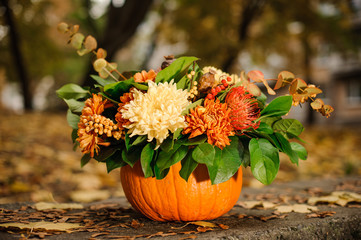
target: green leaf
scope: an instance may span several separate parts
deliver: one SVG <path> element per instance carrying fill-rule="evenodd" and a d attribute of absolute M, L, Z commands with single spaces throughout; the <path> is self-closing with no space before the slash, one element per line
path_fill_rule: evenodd
<path fill-rule="evenodd" d="M 135 139 L 131 144 L 132 146 L 139 145 L 143 143 L 147 140 L 147 135 L 137 135 L 139 136 L 135 138 Z"/>
<path fill-rule="evenodd" d="M 81 167 L 83 167 L 89 162 L 91 158 L 90 154 L 84 154 L 81 159 Z"/>
<path fill-rule="evenodd" d="M 128 134 L 126 131 L 124 140 L 126 149 L 128 152 L 130 148 L 131 147 L 129 134 Z"/>
<path fill-rule="evenodd" d="M 140 83 L 135 82 L 131 84 L 139 90 L 147 91 L 148 89 L 148 85 L 147 85 Z"/>
<path fill-rule="evenodd" d="M 218 184 L 226 181 L 230 179 L 238 170 L 242 163 L 241 157 L 242 153 L 240 153 L 238 137 L 230 137 L 231 141 L 230 145 L 226 147 L 222 150 L 217 147 L 215 149 L 215 158 L 212 166 L 208 165 L 207 166 L 209 174 L 212 184 Z"/>
<path fill-rule="evenodd" d="M 278 116 L 282 116 L 288 113 L 292 105 L 292 96 L 281 96 L 276 98 L 267 105 L 261 112 L 261 118 L 264 117 L 268 116 L 269 117 Z"/>
<path fill-rule="evenodd" d="M 154 175 L 153 172 L 151 165 L 154 153 L 154 144 L 150 143 L 148 143 L 143 149 L 141 153 L 141 164 L 144 175 L 147 179 L 147 177 L 151 177 Z"/>
<path fill-rule="evenodd" d="M 306 160 L 307 158 L 307 154 L 308 156 L 307 150 L 300 144 L 296 142 L 290 142 L 291 148 L 296 152 L 298 156 L 301 160 Z"/>
<path fill-rule="evenodd" d="M 179 58 L 178 58 L 174 61 L 167 67 L 159 72 L 156 77 L 155 81 L 156 83 L 163 82 L 168 82 L 175 78 L 178 74 L 186 70 L 194 61 L 198 60 L 198 58 L 194 57 L 181 57 Z"/>
<path fill-rule="evenodd" d="M 254 131 L 261 133 L 268 134 L 272 134 L 273 132 L 273 131 L 272 127 L 267 124 L 263 122 L 260 122 L 260 123 L 259 127 Z"/>
<path fill-rule="evenodd" d="M 215 155 L 215 149 L 211 144 L 207 143 L 201 143 L 194 149 L 192 153 L 192 157 L 196 162 L 207 165 L 212 166 L 214 161 Z"/>
<path fill-rule="evenodd" d="M 282 148 L 281 151 L 287 154 L 289 157 L 292 163 L 294 163 L 298 165 L 298 156 L 296 152 L 292 149 L 290 144 L 286 138 L 281 134 L 279 133 L 275 133 L 275 135 Z"/>
<path fill-rule="evenodd" d="M 108 174 L 109 173 L 113 170 L 117 168 L 123 167 L 123 166 L 127 165 L 122 159 L 122 154 L 120 150 L 117 150 L 113 155 L 106 159 L 106 165 Z"/>
<path fill-rule="evenodd" d="M 194 145 L 198 145 L 203 143 L 207 140 L 207 136 L 205 135 L 199 135 L 199 136 L 189 139 L 186 140 L 188 141 L 183 142 L 182 145 L 189 146 Z"/>
<path fill-rule="evenodd" d="M 283 118 L 280 117 L 264 117 L 266 118 L 262 118 L 261 122 L 262 122 L 270 126 L 271 127 L 273 127 L 274 122 L 278 121 L 279 120 Z"/>
<path fill-rule="evenodd" d="M 175 144 L 172 150 L 168 152 L 164 152 L 162 151 L 160 152 L 156 161 L 156 164 L 160 171 L 162 171 L 180 161 L 185 157 L 188 151 L 188 147 L 186 146 L 180 146 L 177 144 Z"/>
<path fill-rule="evenodd" d="M 177 87 L 177 89 L 186 89 L 186 85 L 188 81 L 188 78 L 186 74 L 185 76 L 184 76 L 178 81 L 176 85 Z"/>
<path fill-rule="evenodd" d="M 132 167 L 133 167 L 136 162 L 140 159 L 141 155 L 142 148 L 138 147 L 137 147 L 133 149 L 130 149 L 130 151 L 128 151 L 125 149 L 123 149 L 122 154 L 122 158 L 124 162 L 125 162 Z"/>
<path fill-rule="evenodd" d="M 185 158 L 181 161 L 182 167 L 179 173 L 182 178 L 186 181 L 188 181 L 188 179 L 191 174 L 196 168 L 198 165 L 198 163 L 192 159 L 192 153 L 193 152 L 189 151 Z"/>
<path fill-rule="evenodd" d="M 257 97 L 256 98 L 258 102 L 258 107 L 261 109 L 263 109 L 266 104 L 267 96 L 263 93 L 261 91 L 261 95 Z"/>
<path fill-rule="evenodd" d="M 273 146 L 268 140 L 262 138 L 260 139 L 252 138 L 249 144 L 250 156 L 251 166 L 251 170 L 253 174 L 257 180 L 264 184 L 270 184 L 275 178 L 279 169 L 279 156 L 278 149 Z"/>
<path fill-rule="evenodd" d="M 72 127 L 74 129 L 78 129 L 78 124 L 80 120 L 80 116 L 76 115 L 77 114 L 72 113 L 70 109 L 68 109 L 67 112 L 67 121 L 70 127 Z"/>
<path fill-rule="evenodd" d="M 169 168 L 165 169 L 162 171 L 161 172 L 157 166 L 156 164 L 154 167 L 154 172 L 156 179 L 160 180 L 166 177 L 169 171 Z"/>
<path fill-rule="evenodd" d="M 71 83 L 63 86 L 59 89 L 56 92 L 58 96 L 59 97 L 63 99 L 74 99 L 79 100 L 77 99 L 85 98 L 90 96 L 90 92 L 89 91 L 84 89 L 78 85 Z"/>
<path fill-rule="evenodd" d="M 174 139 L 168 138 L 166 138 L 162 143 L 160 146 L 161 150 L 165 152 L 168 152 L 173 149 L 174 143 Z"/>
<path fill-rule="evenodd" d="M 276 121 L 273 125 L 273 129 L 275 130 L 279 130 L 280 132 L 285 138 L 290 139 L 296 137 L 300 135 L 304 129 L 303 125 L 298 120 L 294 119 L 283 119 Z"/>
<path fill-rule="evenodd" d="M 91 79 L 92 78 L 98 83 L 102 86 L 105 86 L 109 84 L 113 84 L 117 82 L 115 80 L 111 78 L 105 79 L 97 75 L 90 75 Z"/>
<path fill-rule="evenodd" d="M 99 154 L 95 156 L 94 155 L 94 160 L 95 159 L 100 162 L 105 162 L 107 158 L 111 157 L 117 150 L 117 148 L 111 146 L 105 147 L 101 146 L 100 149 Z"/>
<path fill-rule="evenodd" d="M 76 140 L 78 137 L 77 133 L 77 129 L 73 129 L 71 135 L 72 142 L 74 143 L 78 142 Z"/>
<path fill-rule="evenodd" d="M 104 86 L 104 92 L 105 92 L 113 99 L 117 101 L 118 101 L 120 96 L 129 91 L 134 82 L 134 79 L 132 78 L 130 79 L 114 83 L 108 84 Z"/>
<path fill-rule="evenodd" d="M 85 104 L 85 102 L 83 101 L 79 101 L 72 99 L 64 99 L 64 100 L 68 106 L 71 111 L 71 112 L 76 113 L 81 113 L 83 108 L 84 108 Z"/>
<path fill-rule="evenodd" d="M 201 99 L 197 100 L 198 101 L 192 103 L 188 105 L 184 111 L 183 110 L 182 115 L 186 115 L 189 114 L 190 110 L 191 109 L 195 108 L 197 106 L 201 105 L 203 103 L 204 99 Z"/>

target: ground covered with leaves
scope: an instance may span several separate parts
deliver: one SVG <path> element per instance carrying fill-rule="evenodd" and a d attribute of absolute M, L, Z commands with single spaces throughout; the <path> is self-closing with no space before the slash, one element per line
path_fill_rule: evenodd
<path fill-rule="evenodd" d="M 60 202 L 92 202 L 109 198 L 123 196 L 119 178 L 119 171 L 115 170 L 109 174 L 106 173 L 106 168 L 104 164 L 93 161 L 83 168 L 80 167 L 81 154 L 79 150 L 74 151 L 70 136 L 71 128 L 67 125 L 65 113 L 30 113 L 22 115 L 2 114 L 0 120 L 0 203 L 53 201 Z M 309 152 L 308 160 L 300 162 L 299 168 L 289 162 L 286 156 L 281 156 L 281 168 L 275 182 L 280 182 L 318 178 L 332 178 L 350 175 L 361 175 L 361 128 L 329 126 L 306 128 L 303 138 L 306 142 L 305 146 Z M 245 170 L 244 186 L 261 187 L 260 183 L 251 176 L 249 168 Z"/>

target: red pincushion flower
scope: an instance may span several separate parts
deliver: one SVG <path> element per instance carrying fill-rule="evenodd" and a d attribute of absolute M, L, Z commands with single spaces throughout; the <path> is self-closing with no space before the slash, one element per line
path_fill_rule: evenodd
<path fill-rule="evenodd" d="M 255 123 L 254 120 L 260 117 L 260 109 L 257 101 L 252 94 L 246 92 L 245 87 L 239 86 L 241 87 L 236 87 L 230 90 L 226 97 L 225 102 L 227 103 L 228 107 L 232 109 L 230 113 L 231 124 L 236 131 L 244 132 L 251 128 L 256 129 L 259 127 L 260 122 Z"/>

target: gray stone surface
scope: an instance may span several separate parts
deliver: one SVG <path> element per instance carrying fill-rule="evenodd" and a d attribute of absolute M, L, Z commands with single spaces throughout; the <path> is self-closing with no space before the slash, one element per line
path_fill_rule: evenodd
<path fill-rule="evenodd" d="M 275 209 L 246 209 L 237 205 L 226 215 L 212 221 L 214 223 L 227 225 L 230 229 L 224 230 L 220 228 L 216 228 L 212 231 L 194 234 L 184 234 L 184 232 L 191 231 L 196 231 L 197 226 L 191 224 L 179 229 L 186 223 L 174 222 L 163 223 L 151 221 L 130 209 L 123 209 L 121 213 L 130 215 L 127 221 L 134 219 L 145 225 L 137 229 L 131 228 L 114 228 L 109 235 L 100 236 L 94 237 L 97 239 L 115 239 L 108 236 L 126 236 L 133 237 L 139 235 L 144 235 L 138 239 L 146 239 L 146 234 L 154 234 L 160 232 L 179 232 L 175 235 L 165 237 L 155 236 L 150 239 L 177 239 L 188 238 L 194 236 L 198 239 L 361 239 L 361 207 L 357 204 L 352 207 L 344 207 L 333 205 L 324 204 L 317 206 L 320 211 L 332 211 L 336 212 L 333 216 L 329 216 L 324 218 L 308 218 L 306 213 L 288 213 L 285 218 L 278 218 L 265 221 L 259 220 L 263 216 L 270 216 Z M 265 199 L 268 201 L 278 200 L 283 201 L 282 205 L 288 204 L 292 204 L 301 199 L 305 199 L 313 195 L 326 195 L 336 190 L 359 192 L 361 187 L 361 177 L 350 177 L 352 178 L 332 179 L 326 179 L 297 182 L 293 182 L 285 184 L 273 184 L 270 186 L 259 189 L 249 188 L 244 188 L 239 201 Z M 57 235 L 47 236 L 44 239 L 90 239 L 95 232 L 76 232 L 74 233 L 62 233 Z M 122 207 L 128 207 L 128 204 L 124 198 L 117 198 L 98 203 L 89 204 L 88 207 L 96 204 L 111 203 L 115 203 Z M 14 203 L 10 204 L 0 205 L 0 208 L 7 209 L 19 209 L 23 206 L 31 203 Z M 0 239 L 19 239 L 20 234 L 12 234 L 4 232 L 0 232 Z M 238 218 L 240 214 L 248 216 L 244 218 Z"/>

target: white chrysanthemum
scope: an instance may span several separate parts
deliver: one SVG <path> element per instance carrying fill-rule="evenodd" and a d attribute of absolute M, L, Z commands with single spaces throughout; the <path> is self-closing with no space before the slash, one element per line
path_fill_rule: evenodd
<path fill-rule="evenodd" d="M 157 149 L 163 141 L 169 136 L 169 131 L 173 133 L 175 131 L 180 128 L 183 128 L 187 126 L 184 116 L 181 114 L 190 103 L 187 99 L 188 97 L 188 90 L 177 89 L 176 84 L 172 82 L 161 83 L 157 84 L 151 81 L 148 82 L 149 87 L 147 93 L 143 93 L 137 90 L 133 90 L 133 95 L 134 99 L 124 106 L 121 111 L 123 119 L 128 119 L 132 123 L 124 127 L 129 129 L 128 133 L 131 133 L 130 137 L 137 135 L 148 135 L 148 141 L 151 141 L 155 138 L 157 142 Z"/>
<path fill-rule="evenodd" d="M 214 73 L 215 81 L 216 85 L 222 84 L 221 83 L 222 80 L 228 78 L 226 77 L 231 77 L 232 81 L 227 83 L 229 84 L 233 84 L 239 82 L 240 80 L 238 76 L 238 75 L 233 74 L 231 75 L 223 71 L 212 66 L 207 66 L 202 69 L 203 73 L 207 73 L 210 72 Z"/>

